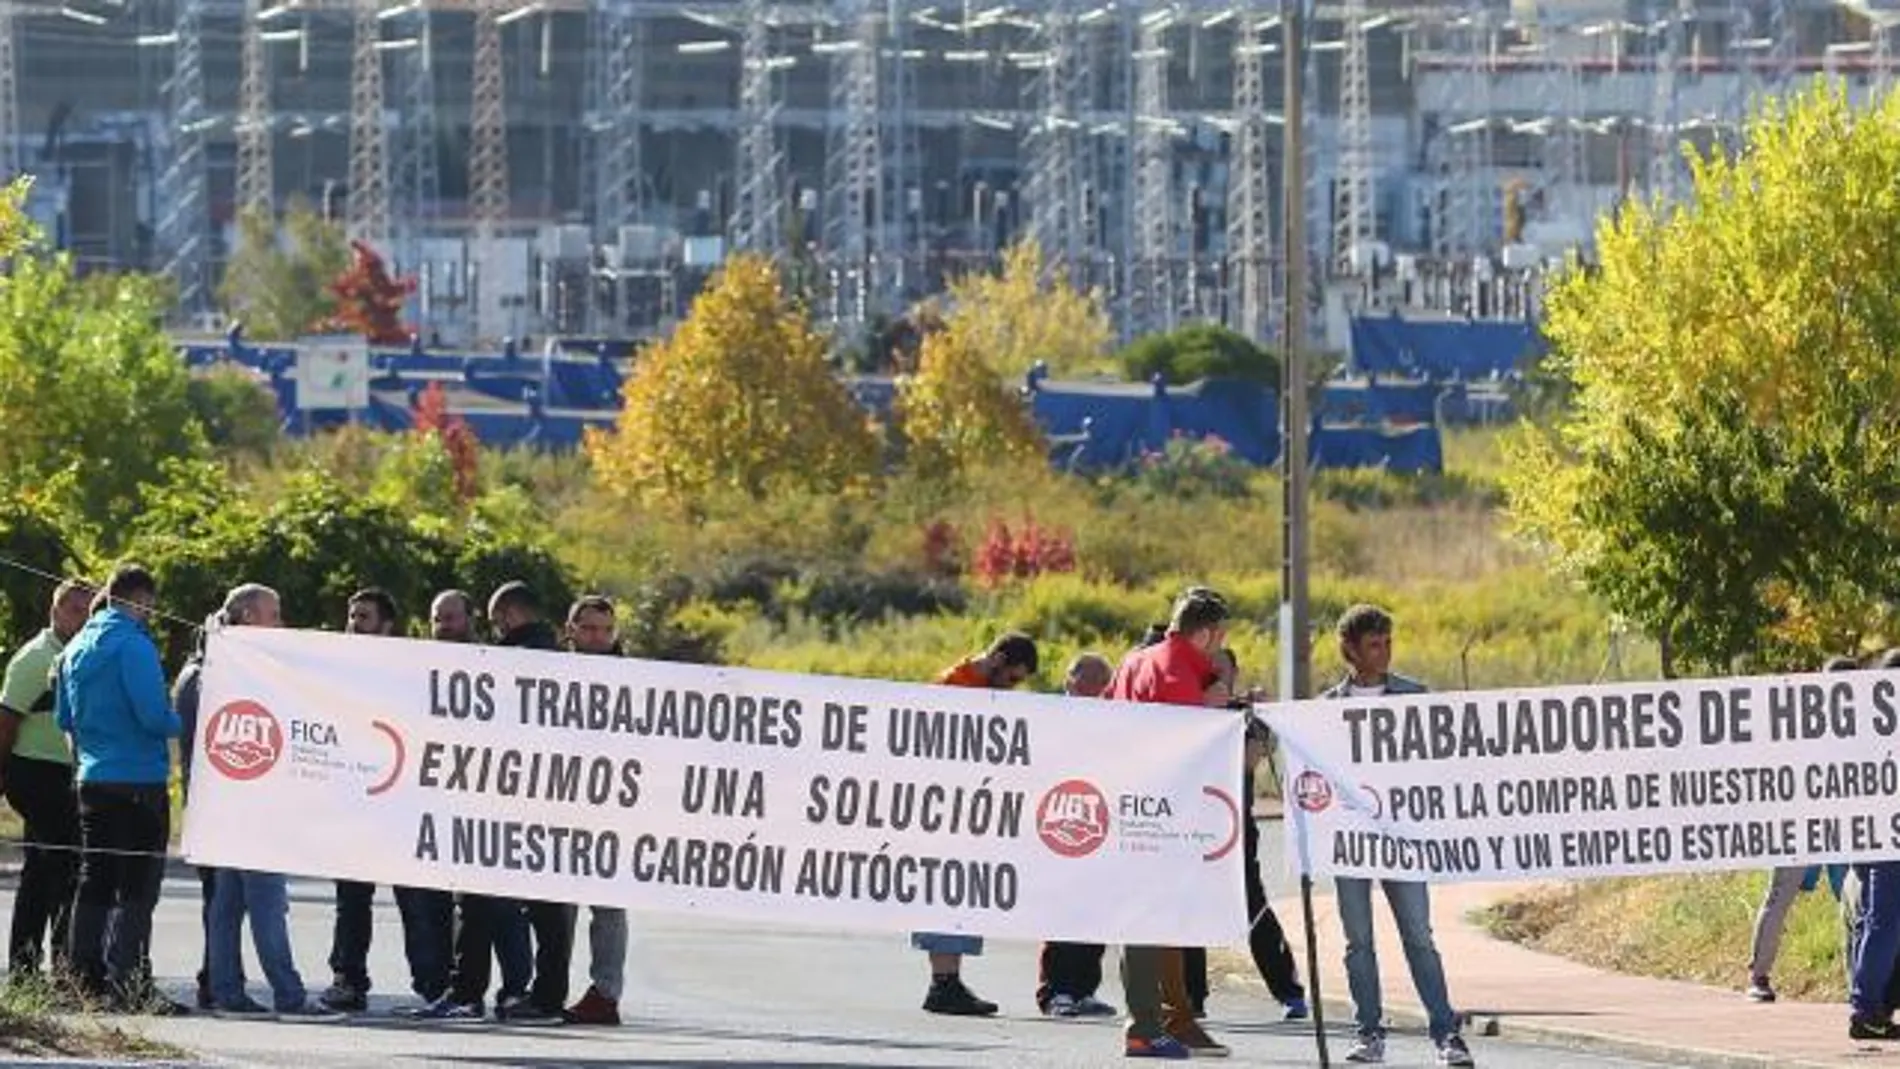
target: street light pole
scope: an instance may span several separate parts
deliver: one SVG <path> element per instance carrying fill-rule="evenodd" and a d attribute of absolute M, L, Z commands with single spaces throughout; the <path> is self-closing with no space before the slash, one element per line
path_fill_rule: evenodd
<path fill-rule="evenodd" d="M 1309 388 L 1306 290 L 1308 285 L 1305 225 L 1305 167 L 1303 137 L 1304 23 L 1311 0 L 1282 0 L 1284 108 L 1282 186 L 1282 252 L 1284 256 L 1282 414 L 1283 560 L 1279 641 L 1281 701 L 1309 698 L 1311 665 L 1308 619 L 1308 450 Z"/>

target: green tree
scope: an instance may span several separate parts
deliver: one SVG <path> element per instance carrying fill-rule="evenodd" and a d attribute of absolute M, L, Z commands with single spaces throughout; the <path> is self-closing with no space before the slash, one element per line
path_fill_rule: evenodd
<path fill-rule="evenodd" d="M 351 268 L 352 254 L 342 228 L 322 217 L 306 200 L 291 201 L 280 226 L 268 216 L 249 212 L 240 217 L 238 241 L 219 290 L 227 315 L 243 325 L 247 338 L 257 341 L 283 341 L 320 329 L 338 313 L 338 299 L 331 285 Z"/>
<path fill-rule="evenodd" d="M 694 506 L 710 493 L 731 492 L 755 499 L 782 488 L 832 492 L 858 484 L 875 474 L 880 446 L 865 414 L 831 373 L 825 340 L 814 331 L 802 308 L 787 299 L 777 270 L 763 257 L 741 256 L 730 260 L 671 337 L 646 350 L 623 390 L 623 409 L 613 433 L 589 433 L 586 448 L 599 484 L 619 497 Z"/>
<path fill-rule="evenodd" d="M 1678 209 L 1636 205 L 1599 228 L 1599 270 L 1571 273 L 1551 292 L 1544 328 L 1552 343 L 1553 374 L 1573 388 L 1572 405 L 1550 426 L 1527 431 L 1514 440 L 1506 487 L 1516 529 L 1551 550 L 1554 562 L 1672 647 L 1684 664 L 1726 669 L 1737 657 L 1765 666 L 1805 667 L 1886 627 L 1882 605 L 1893 600 L 1892 564 L 1900 550 L 1900 361 L 1900 189 L 1900 97 L 1857 115 L 1837 92 L 1820 87 L 1757 117 L 1738 156 L 1696 161 L 1694 199 Z"/>
<path fill-rule="evenodd" d="M 92 528 L 103 533 L 108 551 L 120 526 L 139 511 L 141 488 L 158 480 L 165 457 L 194 455 L 203 449 L 203 436 L 187 399 L 187 371 L 162 329 L 162 287 L 151 279 L 132 276 L 75 277 L 69 257 L 42 250 L 38 235 L 21 211 L 24 184 L 0 194 L 0 236 L 13 242 L 0 249 L 0 449 L 0 482 L 31 489 L 45 498 L 57 493 L 55 510 L 69 534 Z"/>
<path fill-rule="evenodd" d="M 1198 322 L 1165 333 L 1151 334 L 1134 340 L 1116 355 L 1125 377 L 1135 381 L 1147 381 L 1160 372 L 1170 384 L 1187 384 L 1211 378 L 1231 378 L 1261 383 L 1277 390 L 1280 385 L 1281 361 L 1276 353 L 1252 342 L 1245 335 L 1216 324 Z"/>
<path fill-rule="evenodd" d="M 282 440 L 282 418 L 274 392 L 251 371 L 236 364 L 221 363 L 192 375 L 188 382 L 186 397 L 193 413 L 203 427 L 208 443 L 214 447 L 244 454 L 266 454 Z"/>

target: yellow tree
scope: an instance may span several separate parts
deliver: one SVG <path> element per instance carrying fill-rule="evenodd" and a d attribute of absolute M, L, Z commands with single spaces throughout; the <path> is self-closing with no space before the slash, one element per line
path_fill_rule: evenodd
<path fill-rule="evenodd" d="M 1550 548 L 1557 564 L 1673 646 L 1686 662 L 1724 670 L 1735 657 L 1802 667 L 1881 626 L 1882 605 L 1892 603 L 1891 563 L 1900 550 L 1900 365 L 1900 119 L 1900 96 L 1857 114 L 1838 92 L 1821 87 L 1755 119 L 1739 156 L 1697 161 L 1693 200 L 1676 210 L 1636 205 L 1598 231 L 1598 270 L 1571 273 L 1550 295 L 1544 328 L 1552 343 L 1552 370 L 1574 390 L 1574 404 L 1554 425 L 1520 435 L 1506 481 L 1517 530 Z"/>
<path fill-rule="evenodd" d="M 912 468 L 928 475 L 952 475 L 979 468 L 1045 460 L 1046 444 L 1026 405 L 999 372 L 986 350 L 953 320 L 946 329 L 925 336 L 916 374 L 899 380 L 897 416 Z"/>
<path fill-rule="evenodd" d="M 644 351 L 623 390 L 623 409 L 613 432 L 589 434 L 585 446 L 599 484 L 625 499 L 691 506 L 709 495 L 735 491 L 754 498 L 782 489 L 836 491 L 868 479 L 875 473 L 880 448 L 868 418 L 833 375 L 826 360 L 827 344 L 812 328 L 802 309 L 787 299 L 773 264 L 754 255 L 730 260 L 670 338 Z"/>
<path fill-rule="evenodd" d="M 1096 294 L 1079 292 L 1065 283 L 1044 284 L 1042 253 L 1032 241 L 1010 248 L 998 274 L 973 274 L 950 284 L 949 291 L 950 325 L 985 353 L 993 367 L 1003 376 L 1021 376 L 1041 360 L 1055 376 L 1114 370 L 1107 359 L 1114 329 Z"/>

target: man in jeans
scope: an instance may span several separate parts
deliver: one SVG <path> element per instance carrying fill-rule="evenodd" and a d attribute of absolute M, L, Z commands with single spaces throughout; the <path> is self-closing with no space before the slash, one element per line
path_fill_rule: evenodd
<path fill-rule="evenodd" d="M 1419 999 L 1427 1011 L 1430 1035 L 1437 1049 L 1437 1064 L 1444 1066 L 1472 1066 L 1473 1059 L 1461 1035 L 1450 1000 L 1442 963 L 1431 932 L 1428 887 L 1422 882 L 1383 880 L 1381 886 L 1391 909 Z M 1351 1063 L 1382 1064 L 1386 1047 L 1382 999 L 1374 936 L 1370 879 L 1339 877 L 1336 881 L 1337 904 L 1346 940 L 1345 960 L 1358 1034 L 1345 1059 Z M 1341 653 L 1350 670 L 1345 678 L 1320 696 L 1329 699 L 1425 693 L 1424 685 L 1391 673 L 1393 620 L 1382 608 L 1359 604 L 1344 613 L 1336 626 Z"/>
<path fill-rule="evenodd" d="M 209 985 L 216 1010 L 221 1017 L 254 1018 L 275 1014 L 285 1020 L 333 1019 L 339 1015 L 308 1003 L 306 987 L 296 968 L 289 937 L 287 879 L 281 874 L 224 868 L 216 870 L 210 922 L 207 932 Z M 228 593 L 222 609 L 207 622 L 207 632 L 222 627 L 282 627 L 280 599 L 274 590 L 258 584 L 243 584 Z M 183 759 L 188 770 L 196 742 L 203 661 L 199 658 L 181 676 L 177 690 L 181 719 L 191 722 L 184 734 Z M 248 913 L 254 948 L 272 992 L 274 1007 L 265 1007 L 247 995 L 242 967 L 241 930 Z"/>
<path fill-rule="evenodd" d="M 629 937 L 627 912 L 622 908 L 592 906 L 589 931 L 590 949 L 590 986 L 581 999 L 564 1011 L 563 1016 L 568 1024 L 604 1026 L 620 1025 L 619 1003 L 623 990 Z M 619 640 L 614 604 L 601 595 L 588 595 L 577 600 L 569 610 L 566 629 L 569 648 L 577 654 L 612 657 L 624 656 Z"/>
<path fill-rule="evenodd" d="M 181 733 L 181 723 L 170 705 L 158 650 L 146 625 L 156 599 L 156 582 L 145 568 L 129 564 L 116 570 L 106 585 L 104 607 L 86 622 L 63 652 L 56 695 L 56 722 L 72 739 L 77 760 L 78 808 L 84 854 L 71 925 L 69 958 L 81 991 L 117 1010 L 176 1015 L 189 1011 L 156 992 L 146 968 L 153 912 L 161 889 L 171 824 L 167 785 L 172 768 L 170 741 Z"/>
<path fill-rule="evenodd" d="M 60 584 L 53 596 L 48 626 L 19 650 L 7 664 L 0 699 L 0 759 L 4 760 L 4 796 L 24 822 L 25 845 L 12 919 L 9 946 L 9 971 L 15 978 L 38 974 L 43 963 L 42 948 L 50 933 L 51 961 L 57 971 L 66 961 L 70 916 L 78 863 L 79 828 L 70 749 L 52 714 L 54 705 L 53 670 L 61 651 L 86 622 L 92 590 L 69 580 Z"/>
<path fill-rule="evenodd" d="M 951 933 L 919 933 L 912 933 L 912 946 L 927 953 L 933 979 L 922 1008 L 928 1013 L 951 1016 L 987 1017 L 998 1013 L 998 1005 L 975 995 L 961 979 L 961 958 L 980 955 L 984 947 L 982 937 Z M 1032 638 L 1013 632 L 998 639 L 985 653 L 967 658 L 942 673 L 937 680 L 938 685 L 1005 690 L 1016 688 L 1036 672 L 1039 658 Z"/>
<path fill-rule="evenodd" d="M 1158 642 L 1136 649 L 1124 659 L 1103 696 L 1111 700 L 1197 707 L 1225 703 L 1224 692 L 1209 693 L 1220 677 L 1214 658 L 1224 644 L 1229 608 L 1217 592 L 1194 586 L 1177 598 L 1166 635 Z M 1131 946 L 1124 947 L 1123 979 L 1129 1019 L 1124 1036 L 1124 1054 L 1132 1058 L 1184 1059 L 1193 1056 L 1223 1056 L 1230 1052 L 1199 1026 L 1187 987 L 1183 955 L 1179 947 Z"/>

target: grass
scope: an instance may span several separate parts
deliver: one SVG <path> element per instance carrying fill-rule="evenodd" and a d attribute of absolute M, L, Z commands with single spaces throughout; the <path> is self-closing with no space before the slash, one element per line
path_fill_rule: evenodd
<path fill-rule="evenodd" d="M 1474 918 L 1496 937 L 1612 971 L 1740 989 L 1747 981 L 1749 947 L 1757 910 L 1767 886 L 1767 873 L 1727 873 L 1713 875 L 1596 881 L 1537 891 L 1490 907 Z M 1786 998 L 1825 1002 L 1844 1000 L 1843 928 L 1838 905 L 1823 883 L 1815 892 L 1801 895 L 1790 917 L 1773 976 L 1778 991 Z"/>
<path fill-rule="evenodd" d="M 26 1057 L 72 1057 L 138 1060 L 182 1060 L 190 1057 L 189 1052 L 169 1044 L 161 1043 L 122 1028 L 65 1014 L 65 1001 L 51 985 L 34 979 L 0 985 L 0 1051 Z"/>

